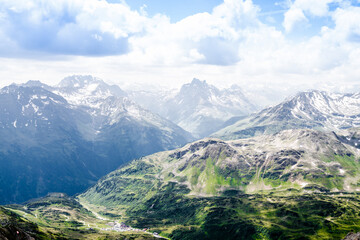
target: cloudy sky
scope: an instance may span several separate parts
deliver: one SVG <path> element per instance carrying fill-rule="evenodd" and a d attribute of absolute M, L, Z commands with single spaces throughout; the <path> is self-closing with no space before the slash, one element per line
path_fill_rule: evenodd
<path fill-rule="evenodd" d="M 205 80 L 220 87 L 225 87 L 235 83 L 245 88 L 252 89 L 264 88 L 301 89 L 315 88 L 342 91 L 360 90 L 360 0 L 287 0 L 283 1 L 257 0 L 106 0 L 0 0 L 0 86 L 24 82 L 30 79 L 37 79 L 49 84 L 55 84 L 66 76 L 76 74 L 90 74 L 101 78 L 110 83 L 116 83 L 125 88 L 146 88 L 150 85 L 177 87 L 195 77 Z"/>

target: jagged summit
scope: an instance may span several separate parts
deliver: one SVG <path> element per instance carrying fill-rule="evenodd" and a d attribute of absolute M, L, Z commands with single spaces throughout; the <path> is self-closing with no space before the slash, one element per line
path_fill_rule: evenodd
<path fill-rule="evenodd" d="M 38 80 L 30 80 L 25 83 L 20 85 L 20 86 L 31 87 L 39 87 L 47 89 L 48 89 L 52 88 L 50 86 L 45 84 Z"/>
<path fill-rule="evenodd" d="M 172 121 L 191 133 L 198 138 L 206 137 L 221 128 L 226 121 L 231 118 L 237 116 L 245 116 L 253 112 L 257 109 L 255 105 L 250 102 L 238 87 L 225 89 L 221 90 L 205 81 L 194 78 L 190 83 L 184 84 L 178 92 L 164 93 L 149 93 L 145 98 L 142 92 L 134 92 L 130 94 L 132 98 L 147 108 Z"/>
<path fill-rule="evenodd" d="M 64 88 L 81 88 L 87 85 L 92 84 L 105 84 L 105 83 L 102 79 L 88 75 L 73 75 L 65 78 L 57 85 L 57 87 Z"/>
<path fill-rule="evenodd" d="M 226 139 L 232 139 L 249 137 L 261 134 L 269 134 L 277 132 L 284 129 L 311 128 L 320 129 L 329 131 L 343 129 L 360 126 L 360 93 L 347 94 L 331 93 L 315 90 L 301 92 L 296 95 L 273 107 L 265 109 L 258 113 L 239 121 L 234 124 L 223 129 L 214 134 L 214 136 Z"/>
<path fill-rule="evenodd" d="M 300 93 L 291 99 L 280 104 L 272 108 L 268 109 L 268 111 L 264 110 L 265 113 L 272 114 L 274 113 L 278 119 L 283 117 L 294 118 L 301 120 L 307 120 L 317 122 L 319 125 L 332 130 L 353 127 L 355 127 L 360 124 L 359 120 L 360 108 L 360 98 L 359 94 L 343 94 L 329 93 L 322 91 L 314 90 Z"/>
<path fill-rule="evenodd" d="M 43 88 L 35 86 L 33 87 L 27 87 L 20 85 L 11 85 L 0 90 L 0 113 L 0 125 L 4 130 L 8 128 L 16 128 L 22 131 L 29 130 L 38 127 L 45 129 L 50 132 L 54 122 L 60 121 L 61 118 L 69 117 L 69 121 L 71 118 L 67 114 L 69 115 L 67 103 L 65 99 Z M 2 142 L 7 142 L 8 139 L 3 139 Z"/>
<path fill-rule="evenodd" d="M 195 88 L 195 87 L 198 88 L 205 88 L 209 86 L 207 82 L 206 81 L 206 80 L 201 81 L 200 79 L 194 78 L 193 79 L 190 83 L 188 83 L 183 85 L 182 88 L 186 88 L 190 87 Z"/>
<path fill-rule="evenodd" d="M 110 85 L 104 82 L 102 79 L 94 77 L 90 75 L 74 75 L 69 77 L 64 78 L 57 86 L 55 92 L 62 96 L 66 99 L 72 104 L 77 105 L 81 105 L 94 107 L 102 103 L 98 101 L 103 101 L 109 97 L 126 97 L 127 95 L 119 86 L 115 85 Z"/>
<path fill-rule="evenodd" d="M 214 101 L 216 97 L 217 97 L 221 94 L 219 90 L 215 87 L 206 83 L 206 81 L 201 81 L 197 79 L 194 78 L 191 83 L 185 84 L 182 86 L 179 92 L 175 97 L 175 101 L 181 105 L 182 103 L 183 107 L 187 107 L 183 105 L 192 105 L 194 108 L 194 104 L 205 104 L 203 105 L 209 104 Z"/>

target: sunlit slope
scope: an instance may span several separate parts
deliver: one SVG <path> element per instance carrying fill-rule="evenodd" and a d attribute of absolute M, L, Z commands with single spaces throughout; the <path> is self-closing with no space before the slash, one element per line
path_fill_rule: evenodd
<path fill-rule="evenodd" d="M 151 233 L 130 231 L 126 232 L 119 232 L 104 230 L 110 227 L 108 224 L 110 220 L 102 218 L 88 210 L 73 198 L 61 193 L 52 193 L 43 198 L 35 199 L 21 205 L 7 205 L 5 211 L 16 217 L 9 221 L 13 223 L 6 225 L 4 229 L 0 229 L 0 240 L 2 231 L 9 234 L 14 234 L 14 229 L 13 225 L 21 227 L 24 226 L 24 235 L 27 234 L 37 239 L 130 239 L 155 239 Z M 0 207 L 0 217 L 2 216 Z M 12 240 L 17 238 L 8 238 Z M 32 225 L 32 228 L 27 227 Z"/>
<path fill-rule="evenodd" d="M 360 151 L 355 147 L 359 141 L 357 128 L 336 134 L 310 130 L 286 130 L 275 135 L 232 141 L 224 141 L 216 139 L 205 139 L 195 142 L 177 150 L 158 153 L 136 160 L 104 177 L 93 187 L 80 196 L 81 202 L 92 204 L 113 213 L 118 213 L 126 217 L 128 222 L 139 227 L 150 226 L 161 231 L 163 235 L 178 239 L 222 239 L 261 239 L 340 239 L 353 229 L 359 229 L 357 225 L 360 202 L 356 193 L 360 188 L 358 184 L 360 177 Z"/>
<path fill-rule="evenodd" d="M 238 191 L 244 193 L 255 193 L 263 191 L 280 191 L 292 188 L 301 191 L 311 191 L 315 190 L 324 191 L 355 191 L 360 189 L 357 183 L 360 178 L 360 166 L 359 161 L 360 151 L 349 143 L 342 140 L 340 135 L 312 130 L 286 130 L 275 135 L 232 141 L 224 141 L 216 139 L 205 139 L 195 142 L 177 150 L 154 154 L 135 161 L 104 177 L 92 188 L 84 194 L 92 197 L 92 202 L 99 198 L 99 203 L 114 196 L 114 203 L 120 198 L 134 200 L 149 196 L 165 183 L 176 183 L 188 190 L 189 195 L 200 196 L 218 196 L 227 191 Z"/>

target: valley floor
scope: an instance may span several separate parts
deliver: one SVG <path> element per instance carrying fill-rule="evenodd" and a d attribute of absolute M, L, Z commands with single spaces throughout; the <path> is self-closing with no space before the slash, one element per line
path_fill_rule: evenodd
<path fill-rule="evenodd" d="M 342 239 L 350 232 L 360 232 L 360 195 L 356 193 L 318 193 L 320 194 L 282 195 L 261 194 L 200 198 L 181 197 L 173 195 L 164 196 L 153 206 L 140 206 L 123 210 L 112 207 L 81 205 L 71 197 L 61 198 L 48 197 L 23 205 L 11 205 L 0 208 L 1 216 L 0 236 L 11 238 L 12 232 L 17 231 L 35 239 L 156 239 L 160 238 L 177 239 L 334 239 Z M 151 210 L 139 210 L 139 208 L 146 208 Z M 81 198 L 79 202 L 85 202 Z"/>

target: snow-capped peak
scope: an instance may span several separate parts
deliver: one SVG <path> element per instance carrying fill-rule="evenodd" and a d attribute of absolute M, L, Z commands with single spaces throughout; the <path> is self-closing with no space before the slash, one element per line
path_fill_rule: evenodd
<path fill-rule="evenodd" d="M 300 93 L 297 96 L 290 100 L 294 112 L 295 111 L 310 112 L 310 111 L 314 112 L 313 115 L 316 113 L 320 113 L 324 115 L 339 116 L 352 116 L 360 114 L 360 98 L 359 94 L 345 94 L 329 93 L 322 91 L 318 91 L 314 90 Z"/>
<path fill-rule="evenodd" d="M 360 127 L 360 95 L 357 93 L 342 94 L 336 93 L 330 93 L 322 91 L 313 90 L 299 93 L 295 96 L 273 107 L 270 107 L 250 116 L 246 119 L 242 119 L 230 126 L 221 130 L 213 135 L 220 138 L 227 139 L 242 138 L 262 134 L 271 134 L 286 129 L 313 128 L 328 131 L 336 131 L 340 129 L 345 129 L 355 127 Z"/>
<path fill-rule="evenodd" d="M 104 84 L 105 84 L 104 81 L 99 78 L 94 77 L 90 75 L 74 75 L 64 78 L 57 86 L 57 87 L 64 88 L 83 88 L 87 86 L 88 85 L 99 84 L 97 85 Z"/>
<path fill-rule="evenodd" d="M 109 85 L 99 78 L 94 77 L 90 75 L 84 75 L 86 76 L 78 75 L 67 77 L 60 82 L 57 86 L 55 92 L 60 95 L 64 97 L 68 102 L 74 105 L 79 105 L 88 106 L 94 108 L 99 108 L 103 101 L 109 97 L 123 97 L 127 94 L 118 87 L 119 86 L 113 85 Z"/>

